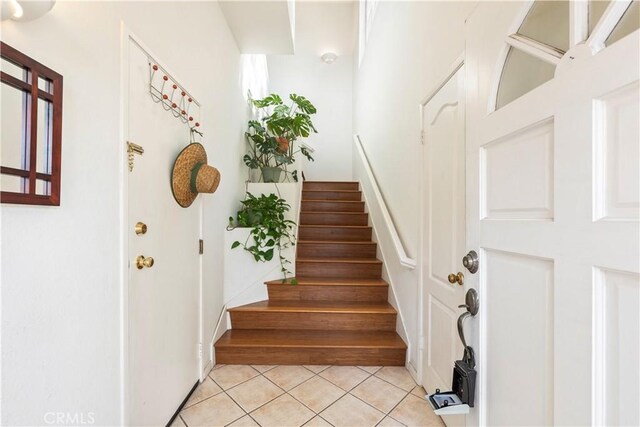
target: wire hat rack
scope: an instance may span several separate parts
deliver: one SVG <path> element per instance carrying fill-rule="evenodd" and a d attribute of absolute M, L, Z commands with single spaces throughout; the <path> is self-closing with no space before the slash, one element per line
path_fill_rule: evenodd
<path fill-rule="evenodd" d="M 191 135 L 191 142 L 194 142 L 195 134 L 203 137 L 203 133 L 198 129 L 201 125 L 199 121 L 200 119 L 200 103 L 161 66 L 148 55 L 149 75 L 149 92 L 153 102 L 161 104 L 165 111 L 170 111 L 173 116 L 189 126 Z"/>

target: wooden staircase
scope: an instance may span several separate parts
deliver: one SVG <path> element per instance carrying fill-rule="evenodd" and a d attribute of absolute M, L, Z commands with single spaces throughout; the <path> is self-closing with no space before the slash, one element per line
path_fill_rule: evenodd
<path fill-rule="evenodd" d="M 388 285 L 381 277 L 382 262 L 376 258 L 376 243 L 371 241 L 372 231 L 357 182 L 305 182 L 303 188 L 296 262 L 297 285 L 275 281 L 267 282 L 269 300 L 229 309 L 232 326 L 215 344 L 217 364 L 268 364 L 369 365 L 405 365 L 406 345 L 395 331 L 397 312 L 387 301 Z"/>

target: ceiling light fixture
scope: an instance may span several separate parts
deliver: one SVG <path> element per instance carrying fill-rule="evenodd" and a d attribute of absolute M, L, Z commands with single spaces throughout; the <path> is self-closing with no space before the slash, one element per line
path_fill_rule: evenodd
<path fill-rule="evenodd" d="M 28 1 L 24 0 L 0 0 L 2 6 L 0 13 L 2 20 L 9 19 L 16 21 L 28 21 L 36 19 L 44 15 L 52 9 L 55 4 L 55 0 L 32 0 Z"/>
<path fill-rule="evenodd" d="M 334 63 L 337 58 L 337 56 L 335 53 L 331 52 L 326 52 L 328 53 L 324 53 L 321 57 L 322 61 L 328 64 Z"/>

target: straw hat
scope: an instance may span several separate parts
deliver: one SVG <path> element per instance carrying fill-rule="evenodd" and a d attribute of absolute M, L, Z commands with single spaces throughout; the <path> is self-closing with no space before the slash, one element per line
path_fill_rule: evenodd
<path fill-rule="evenodd" d="M 178 204 L 185 208 L 191 205 L 199 193 L 212 193 L 216 191 L 220 181 L 220 174 L 217 169 L 207 164 L 207 157 L 205 149 L 200 143 L 191 143 L 181 151 L 174 162 L 171 179 L 171 183 L 173 195 Z"/>

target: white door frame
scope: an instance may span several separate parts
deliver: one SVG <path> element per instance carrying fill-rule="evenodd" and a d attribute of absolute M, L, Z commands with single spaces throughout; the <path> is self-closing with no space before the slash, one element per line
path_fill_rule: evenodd
<path fill-rule="evenodd" d="M 119 192 L 120 210 L 119 214 L 120 234 L 120 365 L 120 412 L 121 425 L 129 425 L 130 417 L 129 397 L 130 381 L 129 352 L 129 275 L 130 271 L 129 266 L 130 259 L 128 245 L 128 192 L 129 178 L 127 146 L 128 114 L 129 62 L 129 54 L 130 42 L 137 44 L 148 56 L 158 58 L 127 26 L 124 21 L 121 21 L 120 74 L 120 119 L 119 142 L 117 146 L 120 156 L 119 167 L 120 171 Z M 202 274 L 203 260 L 201 255 L 199 261 L 199 308 L 199 329 L 198 333 L 200 349 L 199 354 L 199 380 L 203 381 L 204 377 L 203 335 L 204 331 L 203 316 L 203 278 Z M 203 204 L 201 200 L 197 202 L 200 210 L 199 238 L 202 239 L 204 214 Z M 164 69 L 178 81 L 183 81 L 178 78 L 163 65 Z M 200 106 L 201 116 L 203 113 L 203 106 Z"/>
<path fill-rule="evenodd" d="M 424 237 L 425 229 L 424 218 L 426 206 L 426 202 L 424 197 L 425 189 L 426 172 L 424 166 L 424 161 L 422 161 L 419 187 L 420 193 L 419 254 L 420 259 L 418 276 L 419 284 L 418 306 L 419 312 L 419 337 L 418 360 L 417 374 L 420 384 L 423 384 L 423 356 L 425 344 L 425 335 L 426 331 L 424 330 L 425 308 L 423 303 L 424 293 L 424 282 L 425 272 L 424 259 L 426 240 Z M 438 82 L 427 94 L 423 99 L 419 106 L 422 154 L 422 159 L 424 160 L 425 143 L 424 138 L 425 131 L 424 114 L 424 110 L 431 99 L 442 89 L 464 64 L 465 55 L 463 51 L 449 67 L 446 74 Z"/>

